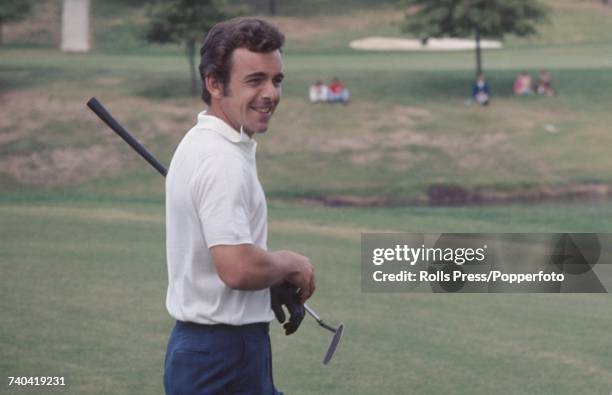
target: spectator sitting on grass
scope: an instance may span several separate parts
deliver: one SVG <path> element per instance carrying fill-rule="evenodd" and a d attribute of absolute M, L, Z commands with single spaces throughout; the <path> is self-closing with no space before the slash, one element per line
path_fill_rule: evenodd
<path fill-rule="evenodd" d="M 517 77 L 513 86 L 513 91 L 515 95 L 522 96 L 528 96 L 533 95 L 532 80 L 531 75 L 526 71 L 522 71 Z"/>
<path fill-rule="evenodd" d="M 485 79 L 484 75 L 480 72 L 477 77 L 472 86 L 472 96 L 473 100 L 482 105 L 486 107 L 489 103 L 489 94 L 490 96 L 489 86 Z"/>
<path fill-rule="evenodd" d="M 309 98 L 311 103 L 322 102 L 326 102 L 328 99 L 328 87 L 324 84 L 322 80 L 317 80 L 315 84 L 310 86 L 309 91 Z"/>
<path fill-rule="evenodd" d="M 335 77 L 332 82 L 329 86 L 328 91 L 328 102 L 341 102 L 345 104 L 348 103 L 349 97 L 349 90 L 345 88 L 345 86 L 341 83 L 339 79 Z"/>
<path fill-rule="evenodd" d="M 542 69 L 539 74 L 537 85 L 537 93 L 541 95 L 545 95 L 550 97 L 555 96 L 556 93 L 552 86 L 550 74 L 546 71 Z"/>

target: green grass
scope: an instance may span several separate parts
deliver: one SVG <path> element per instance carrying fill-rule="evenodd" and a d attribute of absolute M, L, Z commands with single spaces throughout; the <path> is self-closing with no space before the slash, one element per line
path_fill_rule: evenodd
<path fill-rule="evenodd" d="M 70 206 L 51 208 L 21 206 L 15 210 L 2 210 L 2 323 L 2 350 L 4 356 L 1 369 L 5 375 L 65 375 L 68 393 L 135 393 L 153 384 L 146 382 L 157 373 L 155 364 L 146 372 L 148 359 L 164 337 L 159 337 L 168 324 L 163 314 L 163 303 L 148 304 L 148 300 L 161 300 L 162 289 L 157 286 L 164 280 L 163 253 L 159 249 L 151 256 L 150 241 L 163 246 L 162 217 L 158 209 L 156 215 L 150 210 L 126 221 L 122 210 L 86 208 L 76 209 Z M 124 353 L 126 343 L 138 344 L 142 352 L 129 355 Z M 123 245 L 117 242 L 117 236 L 129 242 Z"/>
<path fill-rule="evenodd" d="M 310 303 L 327 321 L 346 323 L 345 338 L 329 368 L 319 364 L 329 339 L 310 319 L 305 320 L 298 336 L 284 337 L 279 326 L 272 325 L 276 384 L 290 394 L 334 393 L 339 394 L 405 393 L 406 387 L 419 394 L 448 393 L 605 393 L 612 385 L 608 336 L 610 300 L 606 295 L 479 295 L 363 294 L 360 289 L 360 231 L 476 231 L 481 232 L 610 231 L 611 205 L 526 206 L 449 209 L 414 208 L 392 209 L 334 209 L 273 203 L 270 208 L 270 248 L 291 248 L 310 256 L 317 269 L 318 291 Z M 118 199 L 113 202 L 0 203 L 1 320 L 0 340 L 3 356 L 0 367 L 5 375 L 65 375 L 69 394 L 160 394 L 164 349 L 171 321 L 164 309 L 166 278 L 163 227 L 163 206 L 158 203 L 137 203 Z"/>

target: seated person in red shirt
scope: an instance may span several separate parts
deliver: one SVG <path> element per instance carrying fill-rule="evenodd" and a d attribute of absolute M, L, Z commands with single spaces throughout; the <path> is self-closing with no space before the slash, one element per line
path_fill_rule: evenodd
<path fill-rule="evenodd" d="M 528 96 L 533 95 L 532 82 L 531 76 L 527 71 L 523 71 L 522 73 L 518 75 L 513 86 L 513 91 L 515 95 L 522 96 Z"/>
<path fill-rule="evenodd" d="M 341 82 L 338 78 L 333 78 L 332 82 L 328 88 L 328 102 L 338 102 L 347 103 L 349 99 L 349 92 Z"/>

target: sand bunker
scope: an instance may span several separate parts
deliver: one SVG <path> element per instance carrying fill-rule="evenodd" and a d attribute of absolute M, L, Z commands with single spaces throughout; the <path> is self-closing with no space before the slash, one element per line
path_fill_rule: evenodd
<path fill-rule="evenodd" d="M 373 36 L 362 39 L 353 41 L 349 44 L 351 48 L 361 50 L 386 51 L 454 51 L 471 50 L 475 49 L 475 41 L 470 39 L 445 38 L 437 39 L 429 39 L 424 46 L 421 41 L 416 39 L 408 39 L 393 37 L 381 37 Z M 486 49 L 501 49 L 502 45 L 500 41 L 486 40 L 481 40 L 481 48 Z"/>

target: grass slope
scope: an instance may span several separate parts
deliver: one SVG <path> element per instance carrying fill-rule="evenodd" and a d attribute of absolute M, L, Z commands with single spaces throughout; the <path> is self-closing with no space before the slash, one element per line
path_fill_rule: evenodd
<path fill-rule="evenodd" d="M 504 189 L 529 185 L 562 185 L 574 183 L 610 183 L 610 158 L 606 149 L 612 142 L 607 126 L 612 120 L 606 105 L 611 99 L 612 78 L 605 63 L 612 63 L 612 53 L 598 46 L 576 47 L 584 55 L 570 58 L 553 71 L 559 98 L 511 98 L 510 87 L 521 58 L 533 62 L 531 49 L 512 49 L 512 64 L 505 64 L 508 54 L 499 51 L 488 56 L 489 73 L 495 97 L 491 108 L 466 107 L 470 61 L 468 54 L 429 54 L 415 55 L 391 54 L 383 58 L 374 54 L 318 55 L 286 54 L 287 83 L 284 88 L 284 100 L 269 133 L 261 138 L 260 173 L 271 197 L 293 196 L 300 197 L 352 194 L 364 196 L 381 195 L 410 200 L 422 196 L 430 184 L 456 182 L 469 188 L 486 187 Z M 37 50 L 8 50 L 0 62 L 0 80 L 7 91 L 3 112 L 0 173 L 5 173 L 5 186 L 38 183 L 27 174 L 55 172 L 58 185 L 104 176 L 121 177 L 117 170 L 127 164 L 136 165 L 138 160 L 85 109 L 84 101 L 96 94 L 123 123 L 167 162 L 174 147 L 201 107 L 197 100 L 180 96 L 182 87 L 187 87 L 187 79 L 178 77 L 185 66 L 182 58 L 104 55 L 98 54 L 80 58 Z M 309 83 L 319 77 L 341 75 L 351 88 L 354 100 L 350 106 L 312 106 L 305 101 L 304 93 Z M 61 149 L 72 149 L 74 173 L 66 172 Z M 558 47 L 540 51 L 544 60 L 557 55 Z M 101 171 L 87 155 L 106 158 Z M 33 156 L 47 154 L 28 170 Z M 551 66 L 541 61 L 538 68 Z M 551 124 L 557 133 L 547 132 Z"/>

